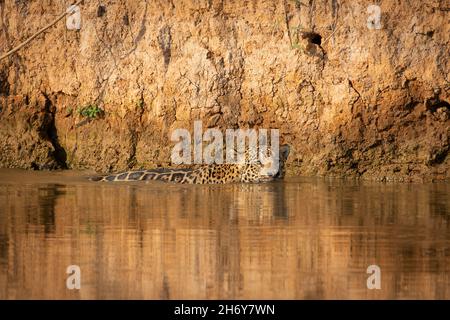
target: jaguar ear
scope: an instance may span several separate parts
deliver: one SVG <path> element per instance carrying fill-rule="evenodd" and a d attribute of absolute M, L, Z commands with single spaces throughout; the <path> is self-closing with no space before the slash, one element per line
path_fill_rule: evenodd
<path fill-rule="evenodd" d="M 290 146 L 286 144 L 285 145 L 281 145 L 279 150 L 280 158 L 281 159 L 286 160 L 288 158 L 290 151 Z"/>

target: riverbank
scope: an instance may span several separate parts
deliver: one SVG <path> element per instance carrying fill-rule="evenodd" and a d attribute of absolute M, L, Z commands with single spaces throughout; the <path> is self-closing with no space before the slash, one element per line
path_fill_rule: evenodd
<path fill-rule="evenodd" d="M 310 2 L 302 6 L 296 1 L 208 2 L 181 0 L 157 4 L 152 2 L 103 1 L 101 5 L 89 3 L 80 4 L 81 30 L 68 30 L 64 22 L 57 24 L 17 53 L 0 62 L 0 167 L 35 169 L 88 169 L 104 172 L 169 165 L 171 148 L 170 133 L 177 128 L 193 129 L 193 120 L 203 120 L 204 127 L 231 128 L 279 128 L 283 143 L 292 145 L 288 166 L 288 175 L 313 175 L 358 178 L 376 180 L 415 181 L 450 179 L 450 125 L 448 8 L 435 1 L 394 4 L 391 0 L 380 3 L 380 28 L 368 27 L 368 1 L 350 1 Z M 25 39 L 66 9 L 60 1 L 32 2 L 5 1 L 1 3 L 0 52 L 5 52 Z"/>

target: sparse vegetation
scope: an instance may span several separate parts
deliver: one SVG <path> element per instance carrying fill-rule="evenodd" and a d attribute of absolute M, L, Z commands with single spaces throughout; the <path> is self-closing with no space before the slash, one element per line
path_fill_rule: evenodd
<path fill-rule="evenodd" d="M 294 2 L 296 8 L 299 9 L 301 6 L 302 5 L 301 0 L 292 0 L 290 1 Z"/>
<path fill-rule="evenodd" d="M 83 117 L 94 119 L 98 118 L 103 112 L 104 111 L 95 104 L 91 104 L 81 107 L 78 108 L 78 113 Z"/>
<path fill-rule="evenodd" d="M 73 109 L 74 108 L 70 107 L 66 109 L 66 115 L 64 116 L 68 117 L 72 115 L 73 113 Z"/>
<path fill-rule="evenodd" d="M 136 108 L 139 109 L 143 109 L 144 107 L 144 103 L 143 99 L 138 99 L 140 100 L 136 101 Z"/>
<path fill-rule="evenodd" d="M 300 34 L 302 31 L 303 27 L 301 25 L 297 25 L 299 26 L 294 27 L 292 31 L 292 38 L 294 38 L 290 41 L 292 42 L 291 47 L 293 49 L 297 49 L 302 51 L 306 51 L 305 50 L 304 46 L 300 43 Z"/>
<path fill-rule="evenodd" d="M 302 51 L 303 52 L 305 51 L 304 47 L 299 43 L 298 42 L 294 42 L 292 45 L 292 49 L 297 49 Z"/>

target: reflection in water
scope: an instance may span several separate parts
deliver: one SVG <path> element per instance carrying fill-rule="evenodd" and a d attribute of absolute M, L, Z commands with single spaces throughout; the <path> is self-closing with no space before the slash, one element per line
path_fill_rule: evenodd
<path fill-rule="evenodd" d="M 110 184 L 86 182 L 83 177 L 74 173 L 43 173 L 0 170 L 0 299 L 27 298 L 100 299 L 110 298 L 165 299 L 217 299 L 252 298 L 256 299 L 407 298 L 450 299 L 450 184 L 374 184 L 316 179 L 293 179 L 280 183 L 252 185 L 194 186 L 157 183 L 145 184 Z M 81 290 L 66 290 L 66 267 L 73 264 L 81 267 Z M 367 290 L 367 267 L 373 264 L 381 266 L 382 290 Z"/>

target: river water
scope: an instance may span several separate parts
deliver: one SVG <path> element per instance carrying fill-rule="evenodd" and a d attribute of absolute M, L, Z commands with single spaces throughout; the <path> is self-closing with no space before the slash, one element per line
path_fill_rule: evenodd
<path fill-rule="evenodd" d="M 0 298 L 91 299 L 355 299 L 450 299 L 450 183 L 420 184 L 386 184 L 312 178 L 294 178 L 275 183 L 242 185 L 181 185 L 158 183 L 103 183 L 86 181 L 86 172 L 33 172 L 1 169 L 0 174 Z M 67 289 L 67 268 L 72 265 L 80 266 L 80 289 Z M 380 280 L 381 289 L 368 289 L 367 282 L 376 283 L 373 276 Z M 367 267 L 377 265 L 380 272 L 367 273 Z"/>

